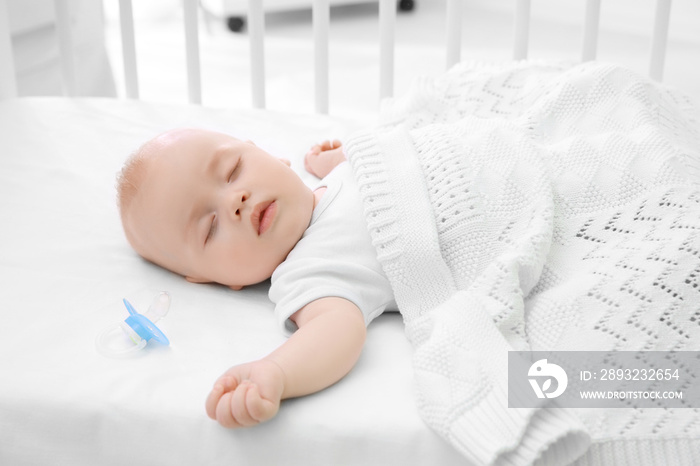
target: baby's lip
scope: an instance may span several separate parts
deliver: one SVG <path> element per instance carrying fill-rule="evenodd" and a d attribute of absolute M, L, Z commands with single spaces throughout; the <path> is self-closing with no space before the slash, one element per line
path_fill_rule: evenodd
<path fill-rule="evenodd" d="M 256 204 L 251 214 L 251 222 L 255 231 L 260 235 L 264 233 L 269 227 L 276 213 L 276 202 L 272 200 L 270 201 L 266 201 Z"/>

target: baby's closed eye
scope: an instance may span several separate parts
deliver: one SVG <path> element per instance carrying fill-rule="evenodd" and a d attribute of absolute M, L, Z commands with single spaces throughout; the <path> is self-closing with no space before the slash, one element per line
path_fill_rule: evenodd
<path fill-rule="evenodd" d="M 211 220 L 209 229 L 207 235 L 205 239 L 205 245 L 206 245 L 216 232 L 216 231 L 218 224 L 218 219 L 216 215 L 213 215 Z"/>

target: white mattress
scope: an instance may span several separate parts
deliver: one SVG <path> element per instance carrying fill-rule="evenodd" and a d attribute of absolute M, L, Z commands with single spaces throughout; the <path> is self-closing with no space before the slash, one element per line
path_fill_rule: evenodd
<path fill-rule="evenodd" d="M 187 126 L 209 127 L 251 139 L 274 154 L 291 158 L 296 169 L 302 167 L 299 156 L 314 142 L 325 138 L 346 136 L 357 123 L 322 117 L 284 115 L 252 110 L 240 112 L 103 99 L 36 98 L 0 103 L 0 301 L 3 317 L 0 327 L 0 465 L 221 464 L 364 464 L 463 464 L 463 459 L 423 424 L 414 406 L 410 350 L 399 315 L 383 315 L 370 325 L 366 347 L 353 373 L 334 386 L 313 396 L 285 401 L 277 418 L 249 430 L 225 430 L 205 415 L 204 400 L 215 379 L 230 366 L 265 355 L 284 340 L 274 323 L 266 283 L 237 292 L 219 286 L 194 284 L 141 260 L 129 247 L 122 232 L 115 203 L 114 178 L 126 156 L 148 138 L 167 128 Z M 158 323 L 171 340 L 171 347 L 149 346 L 132 359 L 113 359 L 100 355 L 94 341 L 102 329 L 127 317 L 121 299 L 127 297 L 142 313 L 159 290 L 169 291 L 173 299 L 168 316 Z"/>

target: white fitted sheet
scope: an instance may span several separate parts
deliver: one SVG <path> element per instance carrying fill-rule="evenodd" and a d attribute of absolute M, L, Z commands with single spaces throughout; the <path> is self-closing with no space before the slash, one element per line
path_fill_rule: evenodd
<path fill-rule="evenodd" d="M 233 111 L 105 99 L 32 98 L 0 102 L 0 299 L 2 318 L 0 329 L 0 465 L 223 464 L 249 465 L 380 464 L 463 464 L 463 459 L 422 422 L 414 405 L 410 350 L 399 314 L 383 315 L 370 325 L 366 346 L 357 367 L 338 384 L 318 394 L 284 402 L 276 419 L 249 430 L 226 430 L 205 416 L 204 400 L 215 379 L 232 365 L 263 356 L 284 341 L 275 324 L 266 283 L 237 292 L 218 286 L 192 284 L 139 258 L 128 245 L 122 232 L 115 202 L 114 178 L 128 154 L 153 135 L 168 128 L 189 126 L 208 127 L 251 139 L 273 154 L 292 159 L 294 168 L 302 169 L 300 157 L 313 142 L 330 137 L 344 138 L 359 123 L 316 116 L 285 115 L 266 111 Z M 108 359 L 97 352 L 94 341 L 102 329 L 127 317 L 121 299 L 126 296 L 142 313 L 159 290 L 168 290 L 173 298 L 168 316 L 158 323 L 171 340 L 170 348 L 150 345 L 135 358 Z"/>

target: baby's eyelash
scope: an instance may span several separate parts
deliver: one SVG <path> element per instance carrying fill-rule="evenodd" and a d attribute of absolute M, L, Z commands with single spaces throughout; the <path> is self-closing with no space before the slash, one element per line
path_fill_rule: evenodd
<path fill-rule="evenodd" d="M 240 165 L 240 157 L 236 162 L 229 174 L 227 178 L 227 182 L 230 182 L 234 175 L 238 169 Z"/>
<path fill-rule="evenodd" d="M 218 217 L 214 216 L 211 223 L 207 236 L 205 239 L 205 244 L 207 244 L 207 243 L 214 234 L 216 230 L 217 226 L 217 218 Z"/>

